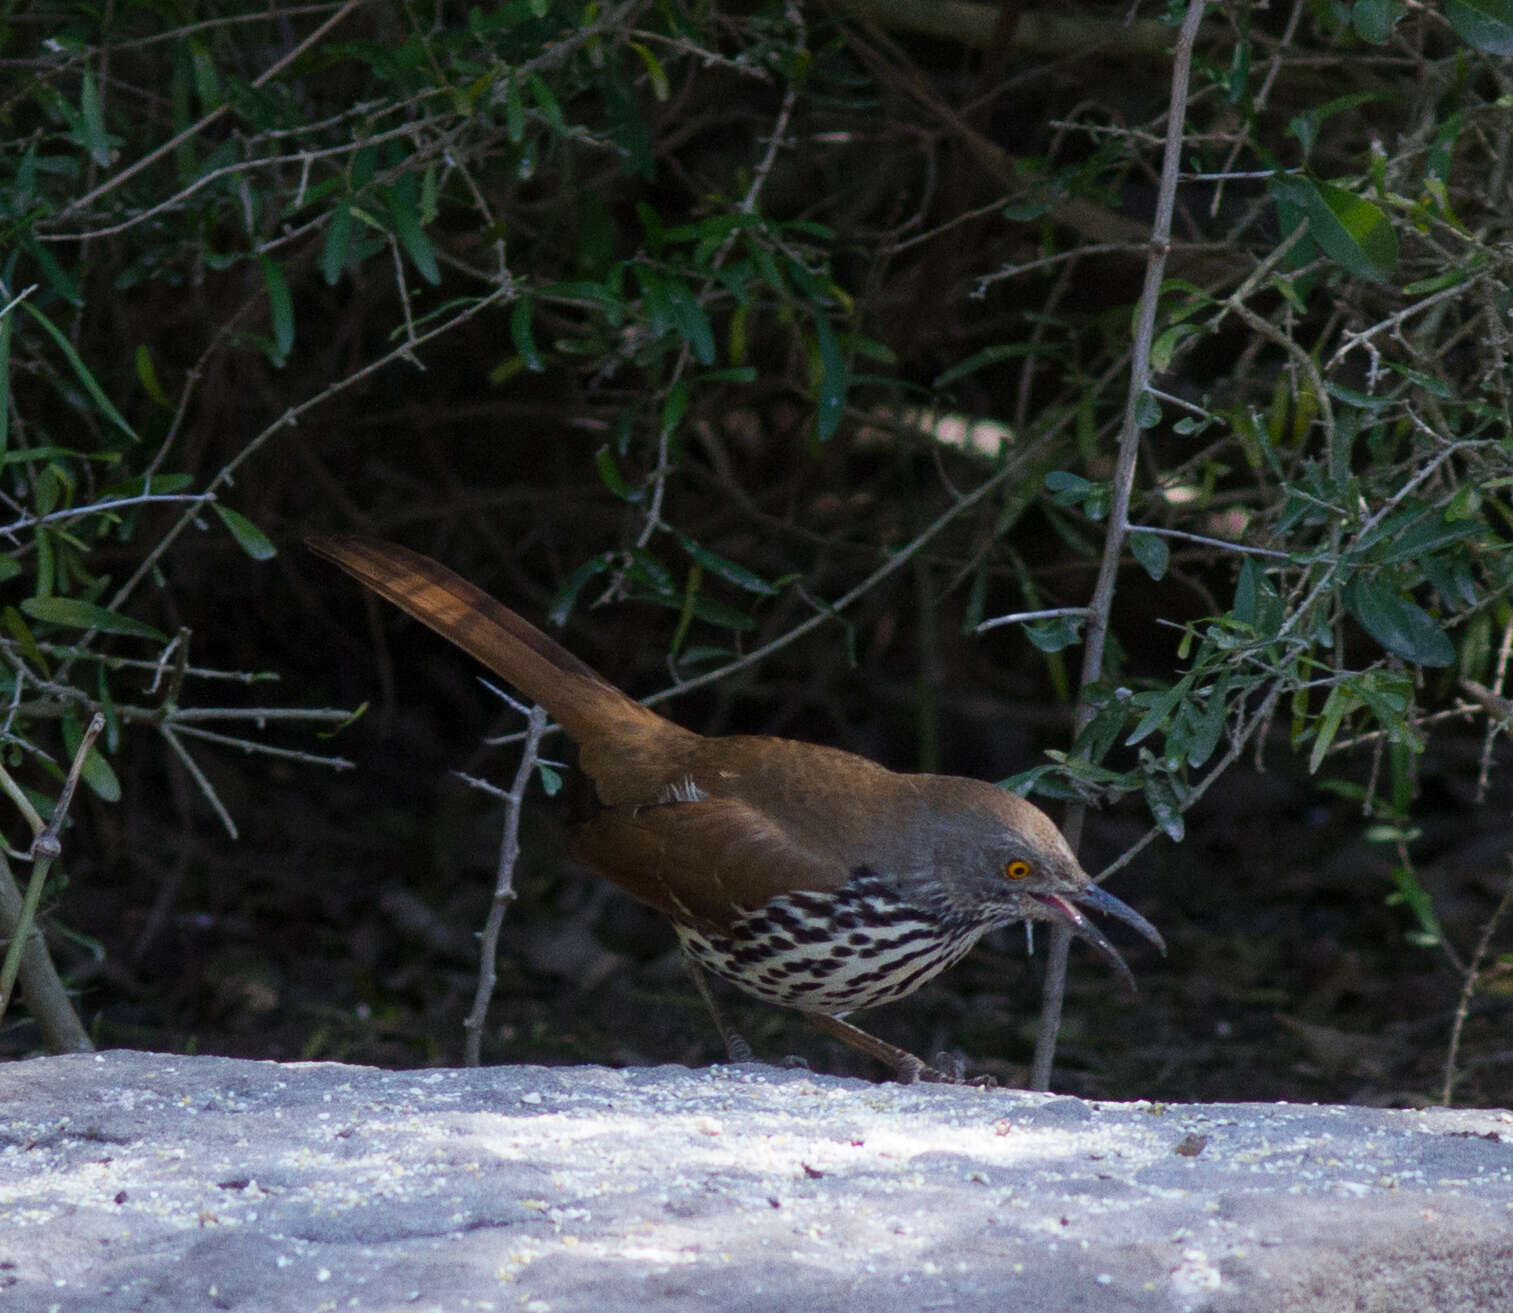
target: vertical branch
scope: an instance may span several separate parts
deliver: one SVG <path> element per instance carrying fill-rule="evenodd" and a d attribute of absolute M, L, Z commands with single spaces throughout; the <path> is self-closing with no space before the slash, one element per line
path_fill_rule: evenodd
<path fill-rule="evenodd" d="M 513 873 L 519 854 L 519 821 L 530 776 L 536 765 L 539 744 L 546 724 L 546 712 L 539 706 L 533 706 L 530 712 L 519 764 L 509 792 L 505 795 L 506 809 L 493 898 L 485 926 L 480 936 L 480 968 L 473 1006 L 464 1021 L 465 1039 L 465 1064 L 470 1067 L 480 1066 L 481 1038 L 488 1007 L 496 982 L 495 964 L 499 935 L 508 906 L 514 900 Z"/>
<path fill-rule="evenodd" d="M 1193 47 L 1207 0 L 1190 0 L 1174 49 L 1166 140 L 1144 284 L 1136 315 L 1129 382 L 1112 495 L 1111 509 L 1100 568 L 1092 600 L 1079 685 L 1083 690 L 1101 677 L 1106 636 L 1128 524 L 1128 512 L 1140 440 L 1139 407 L 1147 391 L 1159 296 L 1170 243 L 1187 103 Z M 1040 1091 L 1049 1087 L 1063 1000 L 1070 931 L 1058 925 L 1052 932 L 1031 1086 Z M 1064 829 L 1074 851 L 1080 840 L 1086 806 L 1079 804 L 1071 808 Z M 1085 697 L 1079 696 L 1074 729 L 1079 736 L 1094 714 Z"/>
<path fill-rule="evenodd" d="M 1513 873 L 1510 873 L 1500 900 L 1484 927 L 1469 962 L 1463 972 L 1462 985 L 1453 1020 L 1447 1048 L 1441 1094 L 1441 1104 L 1447 1107 L 1451 1104 L 1455 1081 L 1455 1069 L 1463 1030 L 1476 990 L 1478 978 L 1496 928 L 1513 906 Z"/>
<path fill-rule="evenodd" d="M 0 787 L 16 804 L 35 833 L 28 856 L 34 867 L 23 897 L 4 858 L 0 855 L 0 935 L 11 938 L 0 969 L 0 1019 L 6 1013 L 17 978 L 23 982 L 29 1010 L 43 1032 L 48 1047 L 54 1052 L 91 1051 L 93 1047 L 48 956 L 36 919 L 42 892 L 54 862 L 62 853 L 61 832 L 88 755 L 105 725 L 105 717 L 96 711 L 83 734 L 49 821 L 45 823 L 11 776 L 0 765 Z"/>

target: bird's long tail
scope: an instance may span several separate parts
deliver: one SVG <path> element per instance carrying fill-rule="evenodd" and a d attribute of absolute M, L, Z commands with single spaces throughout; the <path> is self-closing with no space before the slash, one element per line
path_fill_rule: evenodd
<path fill-rule="evenodd" d="M 581 745 L 626 734 L 655 735 L 685 733 L 659 715 L 641 706 L 541 631 L 488 594 L 430 558 L 399 545 L 357 535 L 307 537 L 308 547 L 470 654 L 532 700 L 539 703 Z"/>

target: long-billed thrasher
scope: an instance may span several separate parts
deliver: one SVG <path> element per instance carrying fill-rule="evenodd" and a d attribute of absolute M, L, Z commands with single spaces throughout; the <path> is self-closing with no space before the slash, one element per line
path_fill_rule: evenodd
<path fill-rule="evenodd" d="M 759 999 L 799 1010 L 818 1027 L 893 1067 L 901 1080 L 951 1078 L 841 1019 L 842 1014 L 902 998 L 964 956 L 986 931 L 1018 920 L 1060 922 L 1094 945 L 1129 982 L 1124 959 L 1077 905 L 1115 916 L 1164 949 L 1159 932 L 1135 911 L 1091 882 L 1058 829 L 1038 807 L 998 787 L 968 777 L 897 773 L 842 750 L 763 735 L 704 738 L 634 701 L 516 613 L 435 561 L 400 546 L 354 535 L 309 538 L 309 547 L 454 643 L 545 708 L 579 746 L 581 767 L 595 787 L 596 808 L 574 831 L 570 852 L 583 864 L 670 918 L 707 1001 L 699 968 L 706 968 Z"/>

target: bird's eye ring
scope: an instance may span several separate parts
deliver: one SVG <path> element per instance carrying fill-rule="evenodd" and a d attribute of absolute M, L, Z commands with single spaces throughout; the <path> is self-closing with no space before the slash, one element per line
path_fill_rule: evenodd
<path fill-rule="evenodd" d="M 1021 880 L 1027 878 L 1031 873 L 1031 865 L 1023 859 L 1015 859 L 1006 863 L 1004 867 L 1004 875 L 1011 880 Z"/>

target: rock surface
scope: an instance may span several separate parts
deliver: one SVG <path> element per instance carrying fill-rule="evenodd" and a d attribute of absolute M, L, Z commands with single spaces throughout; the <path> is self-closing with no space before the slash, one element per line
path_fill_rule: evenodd
<path fill-rule="evenodd" d="M 409 1071 L 112 1052 L 40 1059 L 0 1067 L 0 1309 L 68 1313 L 367 1310 L 679 1311 L 944 1310 L 1096 1311 L 1487 1313 L 1513 1309 L 1513 1114 L 1502 1111 L 1385 1111 L 1327 1106 L 1112 1104 L 1002 1090 L 884 1085 L 753 1066 L 704 1069 L 507 1068 Z"/>

